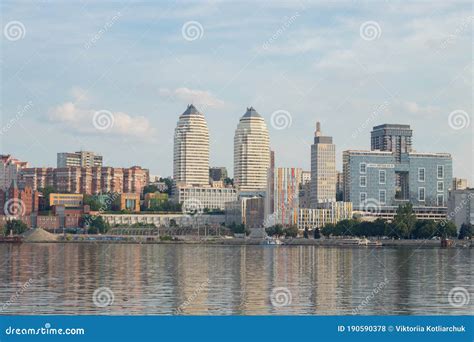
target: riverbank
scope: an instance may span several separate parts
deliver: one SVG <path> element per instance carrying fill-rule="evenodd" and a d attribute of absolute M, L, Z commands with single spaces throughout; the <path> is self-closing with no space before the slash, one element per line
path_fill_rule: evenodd
<path fill-rule="evenodd" d="M 20 237 L 13 240 L 6 240 L 2 242 L 17 243 L 83 243 L 126 244 L 181 244 L 204 245 L 227 245 L 231 246 L 248 245 L 260 245 L 265 244 L 264 239 L 258 238 L 238 238 L 225 236 L 199 237 L 194 235 L 170 237 L 168 236 L 141 236 L 119 235 L 103 235 L 55 234 L 50 233 L 42 229 L 31 229 Z M 354 238 L 333 238 L 329 239 L 325 238 L 319 239 L 292 238 L 286 239 L 282 238 L 279 242 L 283 245 L 292 246 L 353 247 L 368 247 L 372 248 L 385 247 L 427 247 L 431 248 L 436 247 L 442 247 L 441 240 L 398 240 L 394 239 L 378 240 L 373 240 Z M 471 240 L 449 240 L 449 247 L 460 248 L 472 248 L 473 244 Z"/>

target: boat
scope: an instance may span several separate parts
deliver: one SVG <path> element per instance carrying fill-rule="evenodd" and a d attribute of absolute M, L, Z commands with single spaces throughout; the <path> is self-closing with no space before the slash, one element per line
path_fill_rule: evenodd
<path fill-rule="evenodd" d="M 266 236 L 262 241 L 261 244 L 264 245 L 282 245 L 282 243 L 280 239 L 278 238 Z"/>

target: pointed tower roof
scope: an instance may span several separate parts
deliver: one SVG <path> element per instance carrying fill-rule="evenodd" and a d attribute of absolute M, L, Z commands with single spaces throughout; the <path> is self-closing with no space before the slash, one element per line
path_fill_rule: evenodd
<path fill-rule="evenodd" d="M 245 114 L 244 114 L 242 118 L 259 117 L 261 117 L 261 115 L 252 107 L 248 108 L 247 109 L 247 110 Z"/>
<path fill-rule="evenodd" d="M 203 114 L 199 112 L 193 104 L 189 104 L 191 105 L 188 105 L 186 110 L 184 111 L 182 115 L 201 115 Z"/>

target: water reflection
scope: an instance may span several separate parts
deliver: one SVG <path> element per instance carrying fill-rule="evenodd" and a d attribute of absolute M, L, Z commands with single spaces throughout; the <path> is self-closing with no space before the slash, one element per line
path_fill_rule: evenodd
<path fill-rule="evenodd" d="M 72 244 L 2 244 L 0 248 L 0 314 L 124 314 L 245 315 L 304 314 L 308 315 L 369 314 L 380 315 L 397 314 L 438 315 L 473 314 L 473 302 L 458 308 L 449 305 L 448 292 L 455 286 L 465 287 L 472 294 L 472 249 L 358 248 L 326 248 L 310 246 L 212 246 L 190 245 Z M 98 287 L 109 287 L 114 293 L 113 303 L 105 308 L 96 307 L 91 297 Z M 284 306 L 272 306 L 270 295 L 276 286 L 288 289 L 292 301 Z"/>

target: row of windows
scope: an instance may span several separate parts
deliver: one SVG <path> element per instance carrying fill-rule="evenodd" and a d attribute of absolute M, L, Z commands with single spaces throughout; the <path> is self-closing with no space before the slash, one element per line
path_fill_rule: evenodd
<path fill-rule="evenodd" d="M 378 202 L 381 204 L 386 204 L 386 190 L 382 189 L 380 190 L 379 191 L 379 195 Z M 365 192 L 361 192 L 360 195 L 360 203 L 364 203 L 367 199 L 367 193 Z"/>
<path fill-rule="evenodd" d="M 386 171 L 384 170 L 379 170 L 379 184 L 386 184 Z M 362 187 L 366 187 L 367 185 L 367 176 L 360 176 L 359 186 Z"/>
<path fill-rule="evenodd" d="M 382 189 L 380 190 L 379 191 L 379 196 L 378 200 L 380 204 L 386 204 L 386 190 Z M 423 202 L 425 201 L 425 188 L 421 187 L 419 188 L 418 189 L 418 201 Z M 437 205 L 440 206 L 444 206 L 444 194 L 437 194 Z M 367 199 L 367 193 L 365 192 L 361 192 L 360 195 L 360 203 L 364 203 Z"/>
<path fill-rule="evenodd" d="M 444 179 L 444 165 L 437 165 L 437 179 Z M 425 168 L 418 168 L 418 181 L 421 182 L 425 182 Z"/>

